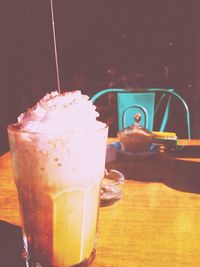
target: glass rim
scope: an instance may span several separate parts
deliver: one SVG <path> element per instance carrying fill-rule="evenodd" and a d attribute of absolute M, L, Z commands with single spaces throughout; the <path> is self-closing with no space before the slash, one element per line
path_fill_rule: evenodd
<path fill-rule="evenodd" d="M 82 130 L 73 130 L 73 129 L 61 131 L 43 131 L 30 131 L 22 129 L 21 130 L 18 123 L 12 123 L 7 126 L 7 130 L 11 132 L 16 132 L 30 134 L 36 135 L 37 134 L 60 134 L 69 133 L 78 134 L 91 132 L 96 132 L 101 131 L 108 130 L 109 126 L 105 123 L 102 122 L 102 124 L 105 124 L 105 126 L 98 128 Z"/>
<path fill-rule="evenodd" d="M 105 168 L 105 173 L 103 178 L 105 178 L 111 181 L 112 181 L 112 185 L 111 183 L 110 186 L 114 186 L 122 184 L 124 184 L 125 178 L 124 174 L 121 172 L 117 170 L 113 169 L 112 169 L 108 171 Z M 114 172 L 116 175 L 117 173 L 118 177 L 114 179 L 112 176 Z"/>

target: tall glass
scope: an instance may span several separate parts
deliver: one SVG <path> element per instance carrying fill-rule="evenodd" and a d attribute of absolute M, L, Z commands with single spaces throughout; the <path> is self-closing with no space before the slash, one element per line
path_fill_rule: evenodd
<path fill-rule="evenodd" d="M 23 233 L 24 246 L 30 258 L 28 266 L 35 267 L 54 267 L 89 266 L 94 256 L 98 215 L 100 187 L 104 173 L 107 135 L 108 131 L 107 127 L 93 131 L 79 132 L 73 131 L 65 133 L 33 133 L 19 130 L 15 124 L 8 126 L 8 133 L 11 151 L 15 180 L 18 191 Z"/>

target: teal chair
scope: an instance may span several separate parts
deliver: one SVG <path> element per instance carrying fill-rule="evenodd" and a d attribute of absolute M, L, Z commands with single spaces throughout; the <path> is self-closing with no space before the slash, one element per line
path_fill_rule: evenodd
<path fill-rule="evenodd" d="M 115 93 L 117 97 L 118 119 L 118 131 L 133 124 L 133 115 L 137 112 L 141 113 L 141 124 L 146 128 L 150 130 L 154 130 L 154 120 L 156 114 L 162 114 L 162 119 L 161 117 L 159 131 L 161 132 L 165 131 L 167 125 L 168 119 L 170 112 L 170 106 L 173 98 L 177 99 L 177 101 L 181 103 L 185 111 L 185 120 L 187 127 L 187 136 L 190 140 L 191 136 L 190 121 L 190 115 L 188 106 L 184 99 L 173 89 L 150 88 L 146 89 L 130 89 L 130 90 L 118 88 L 108 88 L 110 89 L 105 89 L 96 93 L 90 100 L 94 102 L 102 96 L 109 93 Z"/>

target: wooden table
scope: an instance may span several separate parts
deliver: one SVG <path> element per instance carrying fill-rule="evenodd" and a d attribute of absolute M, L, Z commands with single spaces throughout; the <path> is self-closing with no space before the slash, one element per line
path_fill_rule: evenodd
<path fill-rule="evenodd" d="M 140 160 L 133 162 L 121 161 L 117 160 L 107 164 L 107 168 L 113 168 L 124 171 L 126 179 L 123 199 L 111 206 L 100 209 L 97 249 L 97 255 L 91 267 L 167 267 L 171 266 L 176 267 L 185 267 L 183 266 L 199 267 L 200 261 L 200 169 L 200 156 L 191 157 L 174 157 L 164 153 L 147 160 Z M 5 153 L 0 159 L 0 220 L 17 225 L 21 225 L 20 221 L 17 192 L 14 184 L 9 153 Z M 200 140 L 190 141 L 185 140 L 182 144 L 195 146 L 200 145 Z M 110 142 L 116 141 L 116 139 L 111 139 Z"/>

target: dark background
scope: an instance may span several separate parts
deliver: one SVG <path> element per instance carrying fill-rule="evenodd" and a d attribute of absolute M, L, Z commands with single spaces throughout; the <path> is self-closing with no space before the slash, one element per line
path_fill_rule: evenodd
<path fill-rule="evenodd" d="M 80 88 L 82 92 L 91 96 L 97 91 L 107 87 L 109 80 L 107 70 L 111 67 L 128 76 L 137 73 L 144 75 L 139 85 L 143 87 L 154 87 L 175 88 L 186 100 L 191 108 L 192 118 L 192 131 L 193 137 L 200 137 L 198 122 L 200 117 L 198 111 L 200 90 L 198 77 L 200 52 L 199 39 L 200 41 L 198 12 L 200 5 L 198 0 L 161 0 L 130 0 L 81 0 L 54 0 L 54 9 L 61 88 L 67 90 Z M 0 122 L 1 128 L 0 151 L 8 150 L 6 127 L 10 122 L 15 122 L 18 115 L 34 103 L 47 92 L 57 89 L 53 40 L 50 5 L 50 0 L 32 0 L 7 1 L 3 0 L 1 4 L 0 13 L 1 17 L 0 98 Z M 166 67 L 168 71 L 167 78 L 165 74 Z"/>

